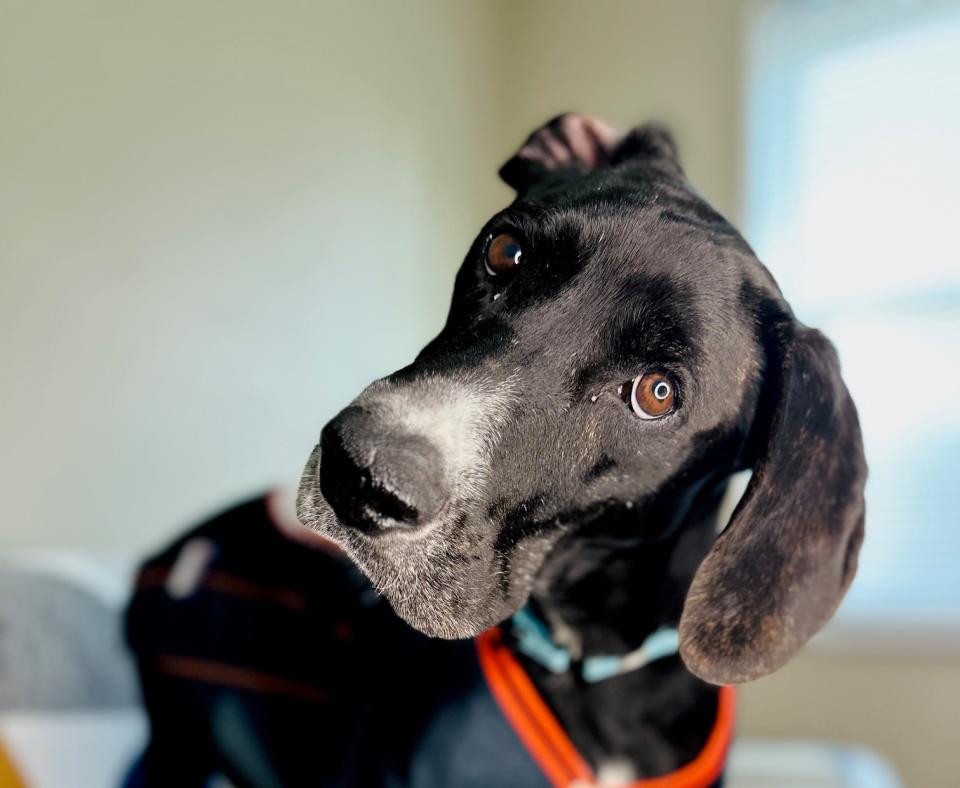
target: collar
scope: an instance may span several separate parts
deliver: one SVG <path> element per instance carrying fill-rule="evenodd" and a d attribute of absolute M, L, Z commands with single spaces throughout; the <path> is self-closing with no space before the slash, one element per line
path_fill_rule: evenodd
<path fill-rule="evenodd" d="M 506 719 L 553 788 L 589 787 L 598 785 L 591 767 L 578 751 L 530 679 L 506 645 L 499 627 L 477 635 L 475 643 L 479 663 L 487 685 Z M 735 717 L 735 691 L 732 686 L 718 687 L 716 716 L 713 727 L 701 750 L 692 760 L 666 775 L 637 779 L 623 788 L 706 788 L 715 784 L 722 774 L 733 733 Z"/>
<path fill-rule="evenodd" d="M 678 653 L 679 647 L 679 636 L 676 628 L 663 627 L 650 634 L 638 648 L 624 655 L 594 655 L 585 657 L 580 664 L 580 675 L 587 683 L 595 683 L 642 668 L 651 662 Z M 570 670 L 572 659 L 569 650 L 555 643 L 547 626 L 526 606 L 519 611 L 511 618 L 511 629 L 518 650 L 552 673 L 562 673 Z"/>

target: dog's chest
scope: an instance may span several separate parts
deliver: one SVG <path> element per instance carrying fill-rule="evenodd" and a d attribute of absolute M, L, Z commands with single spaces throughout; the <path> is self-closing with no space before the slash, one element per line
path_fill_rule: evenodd
<path fill-rule="evenodd" d="M 666 739 L 656 723 L 658 715 L 647 692 L 649 681 L 637 675 L 618 677 L 595 684 L 589 684 L 577 679 L 574 674 L 549 675 L 530 667 L 530 672 L 543 696 L 576 748 L 593 767 L 599 780 L 605 776 L 612 782 L 624 775 L 629 775 L 627 782 L 641 775 L 653 775 L 665 773 L 676 767 L 676 748 Z"/>
<path fill-rule="evenodd" d="M 542 696 L 575 747 L 590 764 L 598 778 L 608 776 L 614 782 L 625 774 L 632 774 L 631 779 L 668 773 L 696 758 L 713 731 L 717 716 L 716 690 L 701 682 L 684 670 L 677 657 L 661 660 L 656 666 L 591 684 L 580 679 L 574 671 L 553 675 L 527 660 L 524 665 Z"/>

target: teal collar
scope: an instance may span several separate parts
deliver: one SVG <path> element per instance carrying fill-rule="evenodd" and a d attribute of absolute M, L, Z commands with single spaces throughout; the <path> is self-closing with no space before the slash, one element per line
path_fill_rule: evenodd
<path fill-rule="evenodd" d="M 624 655 L 599 655 L 585 657 L 580 664 L 580 672 L 583 679 L 590 683 L 602 681 L 643 667 L 653 661 L 679 653 L 679 636 L 676 628 L 663 627 L 650 634 L 638 648 Z M 551 672 L 559 674 L 569 670 L 572 662 L 570 651 L 556 644 L 547 626 L 527 606 L 521 609 L 511 619 L 511 627 L 518 650 Z"/>

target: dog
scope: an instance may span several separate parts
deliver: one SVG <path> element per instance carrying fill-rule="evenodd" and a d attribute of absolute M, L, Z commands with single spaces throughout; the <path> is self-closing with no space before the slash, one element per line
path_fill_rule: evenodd
<path fill-rule="evenodd" d="M 536 130 L 499 172 L 517 198 L 482 227 L 458 271 L 445 327 L 406 368 L 373 383 L 326 425 L 303 473 L 296 504 L 300 522 L 337 546 L 322 552 L 325 621 L 348 619 L 354 631 L 347 658 L 318 678 L 343 704 L 296 718 L 312 731 L 310 752 L 338 762 L 309 784 L 432 786 L 719 786 L 732 728 L 733 688 L 779 669 L 831 617 L 854 576 L 863 530 L 866 469 L 857 415 L 829 340 L 796 319 L 772 277 L 737 231 L 696 194 L 685 178 L 670 134 L 652 124 L 621 134 L 590 117 L 565 113 Z M 753 475 L 728 524 L 717 513 L 732 475 L 750 469 Z M 139 617 L 141 671 L 153 670 Z"/>

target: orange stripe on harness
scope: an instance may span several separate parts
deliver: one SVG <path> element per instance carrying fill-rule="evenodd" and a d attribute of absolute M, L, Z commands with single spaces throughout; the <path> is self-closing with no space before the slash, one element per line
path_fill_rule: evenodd
<path fill-rule="evenodd" d="M 566 786 L 578 779 L 592 780 L 592 774 L 563 732 L 556 720 L 539 697 L 526 675 L 503 644 L 499 629 L 491 629 L 478 636 L 475 641 L 481 668 L 493 695 L 508 721 L 534 760 L 553 786 Z"/>
<path fill-rule="evenodd" d="M 480 665 L 491 692 L 514 731 L 554 788 L 567 788 L 573 784 L 596 785 L 595 778 L 589 766 L 579 753 L 523 669 L 503 642 L 502 634 L 497 627 L 480 634 L 475 640 Z M 719 692 L 716 721 L 705 745 L 695 759 L 667 775 L 634 781 L 624 788 L 705 788 L 717 780 L 722 772 L 733 733 L 735 713 L 735 691 L 733 687 L 722 687 Z"/>
<path fill-rule="evenodd" d="M 268 694 L 283 695 L 313 702 L 327 702 L 331 697 L 327 689 L 283 677 L 217 661 L 178 655 L 161 655 L 156 663 L 158 671 L 166 675 L 194 681 L 225 686 L 245 691 Z"/>

